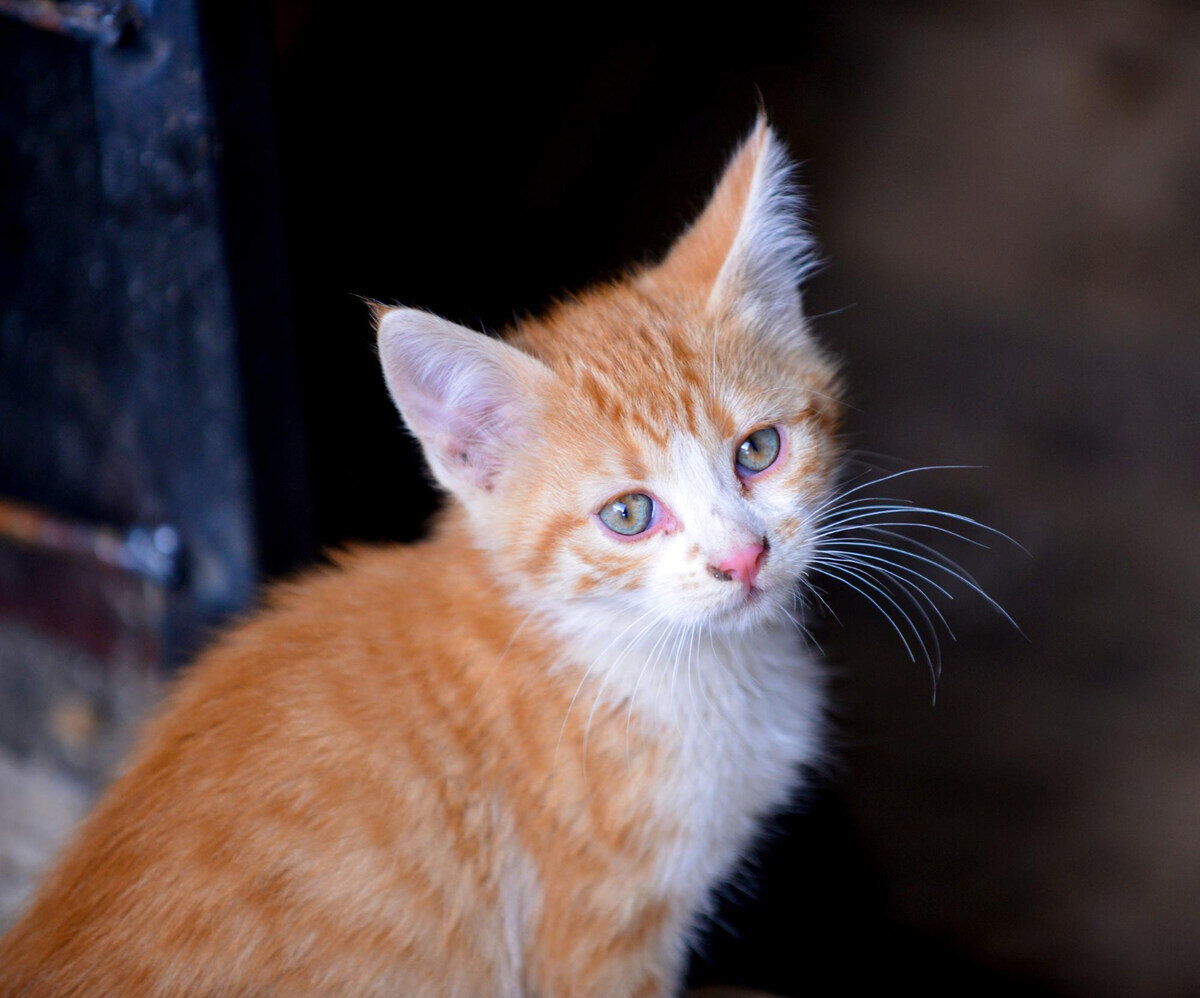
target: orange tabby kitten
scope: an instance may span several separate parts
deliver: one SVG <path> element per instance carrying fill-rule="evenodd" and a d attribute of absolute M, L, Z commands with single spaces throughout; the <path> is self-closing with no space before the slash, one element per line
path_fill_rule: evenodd
<path fill-rule="evenodd" d="M 790 166 L 772 130 L 761 121 L 731 162 L 704 212 L 659 264 L 583 294 L 495 340 L 412 309 L 378 310 L 378 343 L 388 389 L 450 499 L 430 539 L 412 546 L 360 550 L 269 594 L 266 610 L 216 643 L 184 677 L 123 775 L 100 802 L 0 950 L 0 995 L 665 996 L 681 987 L 690 937 L 764 816 L 789 798 L 802 766 L 819 752 L 822 683 L 790 617 L 795 584 L 813 555 L 815 511 L 830 494 L 837 451 L 834 371 L 808 336 L 797 285 L 810 255 L 789 188 Z"/>

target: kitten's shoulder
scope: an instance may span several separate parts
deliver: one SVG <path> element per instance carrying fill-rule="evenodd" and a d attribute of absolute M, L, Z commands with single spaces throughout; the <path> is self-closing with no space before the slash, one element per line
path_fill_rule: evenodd
<path fill-rule="evenodd" d="M 428 539 L 410 544 L 358 545 L 330 552 L 327 564 L 267 588 L 261 608 L 217 640 L 192 669 L 198 679 L 206 672 L 229 672 L 245 666 L 258 678 L 282 673 L 293 687 L 308 671 L 357 674 L 417 665 L 456 634 L 471 634 L 505 626 L 512 613 L 484 555 L 472 543 L 459 509 L 442 513 Z"/>

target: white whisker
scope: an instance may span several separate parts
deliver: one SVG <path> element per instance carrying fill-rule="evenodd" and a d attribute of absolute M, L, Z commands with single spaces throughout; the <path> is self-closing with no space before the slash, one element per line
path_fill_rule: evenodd
<path fill-rule="evenodd" d="M 1024 637 L 1024 633 L 1005 609 L 980 586 L 968 577 L 941 563 L 930 558 L 912 552 L 893 548 L 897 552 L 926 563 L 946 573 L 961 582 L 984 599 L 998 612 Z M 853 542 L 861 544 L 865 542 Z"/>
<path fill-rule="evenodd" d="M 898 471 L 844 490 L 813 511 L 819 513 L 834 503 L 839 502 L 847 496 L 867 488 L 896 478 L 927 471 L 950 470 L 976 470 L 982 466 L 968 465 L 937 465 L 933 466 L 925 466 Z"/>
<path fill-rule="evenodd" d="M 930 584 L 949 599 L 954 600 L 953 594 L 931 578 L 910 567 L 883 557 L 865 552 L 847 551 L 844 547 L 871 547 L 929 561 L 914 553 L 886 545 L 844 539 L 838 542 L 844 546 L 840 548 L 826 548 L 822 553 L 844 555 L 848 557 L 881 563 L 912 574 Z M 948 572 L 952 570 L 934 562 L 937 566 Z"/>
<path fill-rule="evenodd" d="M 937 662 L 934 679 L 941 673 L 941 649 L 936 627 L 922 604 L 922 600 L 927 604 L 945 628 L 950 637 L 956 640 L 950 625 L 932 598 L 916 583 L 892 570 L 874 562 L 864 560 L 861 556 L 845 555 L 838 564 L 851 564 L 864 573 L 873 577 L 873 572 L 883 577 L 879 582 L 891 581 L 908 601 L 912 603 L 914 611 L 920 616 L 928 629 Z M 937 583 L 929 582 L 936 587 Z"/>
<path fill-rule="evenodd" d="M 849 567 L 845 561 L 831 562 L 823 562 L 826 568 L 833 567 L 842 572 L 851 576 L 878 593 L 892 605 L 908 625 L 912 635 L 921 650 L 931 674 L 936 682 L 939 669 L 930 653 L 923 634 L 906 611 L 885 588 L 858 569 Z M 937 649 L 938 658 L 940 663 L 940 646 L 937 641 L 937 636 L 929 617 L 920 606 L 916 604 L 917 612 L 926 620 L 931 630 L 931 637 Z M 916 657 L 909 647 L 910 656 L 915 663 Z"/>
<path fill-rule="evenodd" d="M 868 518 L 877 515 L 899 513 L 907 515 L 919 514 L 946 518 L 965 523 L 1006 540 L 1028 555 L 1029 553 L 1021 544 L 1003 532 L 964 515 L 910 504 L 896 504 L 886 501 L 890 504 L 858 508 L 852 511 L 855 515 L 841 516 L 830 522 L 837 525 Z M 988 546 L 964 537 L 961 538 L 982 547 Z"/>
<path fill-rule="evenodd" d="M 960 533 L 941 526 L 920 521 L 884 521 L 880 523 L 870 523 L 843 527 L 836 524 L 830 528 L 814 533 L 814 539 L 819 541 L 827 537 L 845 533 L 857 532 L 868 528 L 881 526 L 890 527 L 920 528 L 942 533 L 986 550 L 987 546 Z"/>
<path fill-rule="evenodd" d="M 867 593 L 848 580 L 835 573 L 839 566 L 831 565 L 823 566 L 814 562 L 811 566 L 811 570 L 827 576 L 845 585 L 858 592 L 874 606 L 897 633 L 911 661 L 916 662 L 916 656 L 900 628 L 882 606 Z"/>
<path fill-rule="evenodd" d="M 875 526 L 863 526 L 861 531 L 893 538 L 902 541 L 919 549 L 948 566 L 958 571 L 973 582 L 977 581 L 963 566 L 935 548 L 908 535 L 891 530 Z"/>

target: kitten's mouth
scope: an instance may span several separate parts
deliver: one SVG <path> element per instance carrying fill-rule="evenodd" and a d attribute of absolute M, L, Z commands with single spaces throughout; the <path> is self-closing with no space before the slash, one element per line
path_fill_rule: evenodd
<path fill-rule="evenodd" d="M 731 624 L 744 624 L 748 621 L 756 618 L 769 601 L 769 594 L 766 588 L 756 585 L 742 589 L 738 597 L 722 608 L 717 614 L 718 618 Z"/>

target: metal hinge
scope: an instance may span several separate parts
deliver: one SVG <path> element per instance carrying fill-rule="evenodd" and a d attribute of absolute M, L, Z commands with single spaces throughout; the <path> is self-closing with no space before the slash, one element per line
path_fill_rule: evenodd
<path fill-rule="evenodd" d="M 133 572 L 166 587 L 179 586 L 183 576 L 184 552 L 178 531 L 171 525 L 134 526 L 124 530 L 68 520 L 31 505 L 0 499 L 0 540 L 14 541 L 32 547 L 90 558 L 99 563 Z"/>

